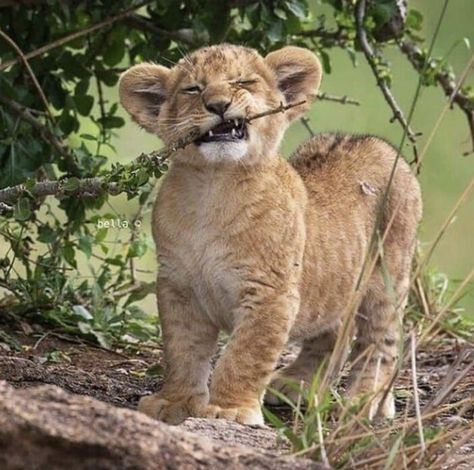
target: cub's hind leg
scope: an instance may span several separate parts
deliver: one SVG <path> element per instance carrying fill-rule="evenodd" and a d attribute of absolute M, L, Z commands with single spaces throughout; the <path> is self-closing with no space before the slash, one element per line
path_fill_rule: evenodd
<path fill-rule="evenodd" d="M 388 418 L 394 417 L 395 409 L 393 390 L 385 390 L 393 381 L 398 361 L 401 338 L 403 313 L 406 303 L 410 279 L 411 264 L 414 244 L 414 238 L 409 245 L 404 245 L 389 243 L 384 248 L 383 261 L 380 261 L 369 281 L 367 289 L 356 317 L 356 339 L 353 345 L 349 359 L 351 366 L 348 392 L 349 398 L 364 395 L 376 394 L 369 409 L 369 419 L 378 416 Z M 391 282 L 384 281 L 381 262 L 389 277 Z"/>
<path fill-rule="evenodd" d="M 165 382 L 162 388 L 158 393 L 144 397 L 140 400 L 138 408 L 143 413 L 171 424 L 178 424 L 190 416 L 198 416 L 208 404 L 209 398 L 209 393 L 207 384 L 210 372 L 210 360 L 215 350 L 219 330 L 209 320 L 206 316 L 201 314 L 184 294 L 170 285 L 166 279 L 158 279 L 158 305 L 163 336 L 165 361 L 167 368 Z"/>
<path fill-rule="evenodd" d="M 385 393 L 392 379 L 396 366 L 400 344 L 401 322 L 403 304 L 398 309 L 396 304 L 397 300 L 390 297 L 379 272 L 372 277 L 371 284 L 361 304 L 356 320 L 357 336 L 352 348 L 349 359 L 351 366 L 348 392 L 349 398 L 375 394 L 369 412 L 369 419 L 373 418 L 379 413 L 381 417 L 393 418 L 395 413 L 394 400 L 392 390 Z M 385 394 L 384 404 L 379 403 Z"/>
<path fill-rule="evenodd" d="M 304 341 L 301 349 L 296 359 L 289 365 L 275 372 L 269 388 L 277 391 L 289 398 L 293 403 L 297 402 L 301 384 L 305 389 L 309 388 L 315 375 L 329 357 L 334 347 L 337 336 L 337 330 L 329 330 L 316 337 Z M 268 389 L 265 396 L 265 402 L 271 405 L 276 405 L 282 401 Z"/>
<path fill-rule="evenodd" d="M 382 250 L 374 270 L 368 281 L 367 287 L 356 317 L 356 325 L 357 333 L 350 357 L 352 368 L 349 379 L 349 397 L 376 393 L 369 410 L 369 417 L 373 418 L 377 416 L 391 418 L 395 413 L 393 391 L 387 389 L 393 381 L 396 371 L 401 341 L 403 312 L 406 304 L 408 293 L 412 260 L 416 243 L 416 233 L 422 210 L 421 196 L 418 184 L 408 168 L 400 163 L 394 177 L 392 188 L 386 202 L 380 236 L 386 231 Z"/>

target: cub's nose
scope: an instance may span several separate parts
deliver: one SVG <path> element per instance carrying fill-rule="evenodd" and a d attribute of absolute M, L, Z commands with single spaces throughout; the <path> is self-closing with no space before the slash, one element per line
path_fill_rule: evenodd
<path fill-rule="evenodd" d="M 214 100 L 211 100 L 205 103 L 205 105 L 206 109 L 210 112 L 219 115 L 222 119 L 224 115 L 224 114 L 229 107 L 231 103 L 231 101 L 226 99 L 218 99 Z"/>

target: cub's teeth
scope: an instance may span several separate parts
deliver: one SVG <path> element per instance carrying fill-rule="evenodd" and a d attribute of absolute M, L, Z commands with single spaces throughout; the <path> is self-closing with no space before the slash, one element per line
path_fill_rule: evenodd
<path fill-rule="evenodd" d="M 232 128 L 231 134 L 233 135 L 231 136 L 235 138 L 236 136 L 236 129 L 234 128 Z"/>
<path fill-rule="evenodd" d="M 237 128 L 238 126 L 238 121 L 236 118 L 234 121 L 234 124 Z"/>
<path fill-rule="evenodd" d="M 213 137 L 214 134 L 213 134 L 212 130 L 209 130 L 208 135 L 209 133 L 209 137 Z"/>

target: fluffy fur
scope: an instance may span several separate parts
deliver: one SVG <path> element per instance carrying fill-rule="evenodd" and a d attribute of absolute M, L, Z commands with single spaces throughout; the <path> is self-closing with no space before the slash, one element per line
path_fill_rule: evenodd
<path fill-rule="evenodd" d="M 273 377 L 272 386 L 291 395 L 286 379 L 309 381 L 320 363 L 332 351 L 343 313 L 348 309 L 368 248 L 377 213 L 397 153 L 390 145 L 377 137 L 330 134 L 319 135 L 304 144 L 288 162 L 277 156 L 280 142 L 288 124 L 306 110 L 315 96 L 322 75 L 319 60 L 308 50 L 289 46 L 262 58 L 255 50 L 237 46 L 222 45 L 199 49 L 170 69 L 152 64 L 134 65 L 120 80 L 120 101 L 138 124 L 170 143 L 197 126 L 204 133 L 219 123 L 222 117 L 208 110 L 216 104 L 226 104 L 225 119 L 240 118 L 288 103 L 307 99 L 307 104 L 251 122 L 246 142 L 191 145 L 175 153 L 153 210 L 153 234 L 157 247 L 159 266 L 157 293 L 168 373 L 161 391 L 140 401 L 139 410 L 167 422 L 178 423 L 190 415 L 227 418 L 251 425 L 264 423 L 260 407 L 265 389 Z M 394 370 L 400 336 L 399 325 L 407 292 L 410 268 L 421 211 L 420 189 L 404 160 L 397 165 L 382 220 L 382 231 L 398 207 L 383 247 L 383 264 L 380 258 L 356 309 L 357 332 L 350 358 L 353 365 L 348 394 L 354 396 L 379 389 L 386 384 Z M 283 349 L 289 340 L 302 342 L 301 353 L 292 365 L 275 373 L 274 368 Z M 220 329 L 231 333 L 231 338 L 214 371 L 209 388 L 210 363 Z M 393 401 L 390 393 L 378 409 L 383 416 L 394 416 Z M 384 284 L 382 264 L 392 279 L 391 287 Z M 276 398 L 269 394 L 266 399 L 272 403 Z M 365 352 L 365 360 L 354 360 Z"/>

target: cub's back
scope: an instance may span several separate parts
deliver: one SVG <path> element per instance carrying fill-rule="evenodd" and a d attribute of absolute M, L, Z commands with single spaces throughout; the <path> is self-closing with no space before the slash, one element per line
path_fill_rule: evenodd
<path fill-rule="evenodd" d="M 321 206 L 329 205 L 334 207 L 341 206 L 353 211 L 358 207 L 372 207 L 376 195 L 384 192 L 389 180 L 397 154 L 397 150 L 383 139 L 369 135 L 357 135 L 333 133 L 322 133 L 305 142 L 291 157 L 289 161 L 301 176 L 306 186 L 312 203 Z M 400 157 L 395 170 L 390 191 L 391 198 L 397 194 L 413 193 L 414 199 L 419 199 L 420 193 L 418 183 L 404 159 Z"/>

